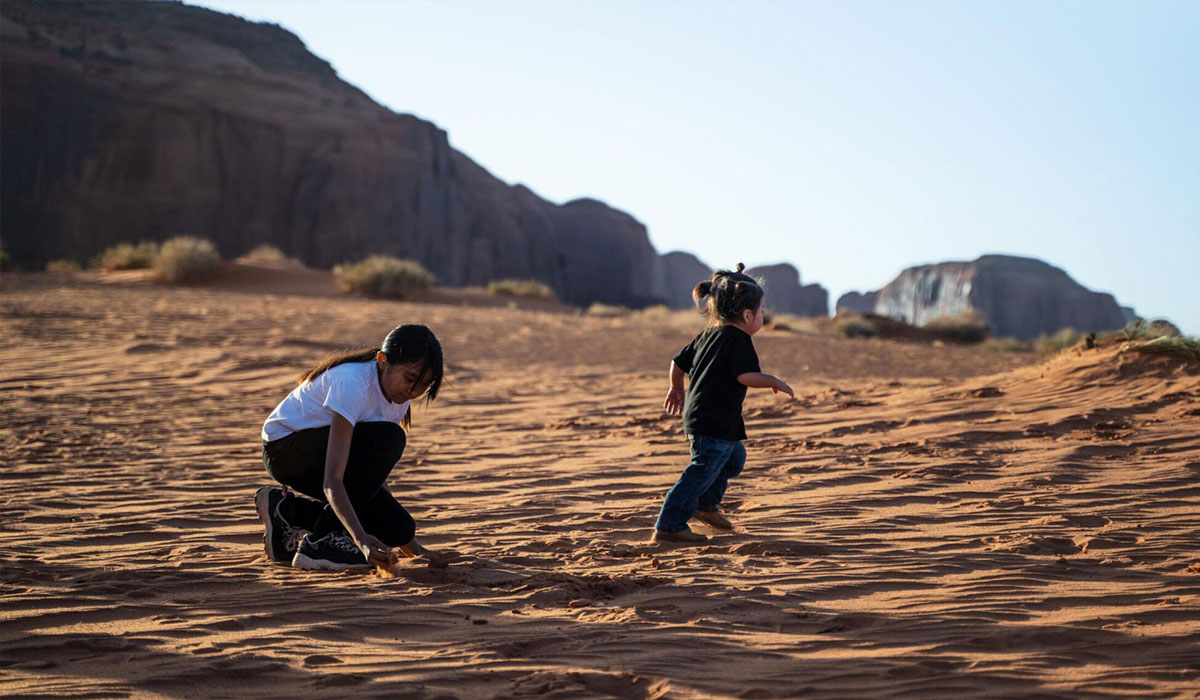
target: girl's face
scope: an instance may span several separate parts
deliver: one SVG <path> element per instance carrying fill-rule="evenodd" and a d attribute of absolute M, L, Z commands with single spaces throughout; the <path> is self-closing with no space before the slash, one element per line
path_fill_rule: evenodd
<path fill-rule="evenodd" d="M 421 363 L 401 364 L 389 364 L 384 360 L 379 362 L 381 367 L 380 383 L 386 398 L 395 403 L 401 403 L 418 399 L 426 393 L 431 385 L 433 380 L 431 373 L 427 373 L 425 377 L 420 377 L 422 367 Z"/>

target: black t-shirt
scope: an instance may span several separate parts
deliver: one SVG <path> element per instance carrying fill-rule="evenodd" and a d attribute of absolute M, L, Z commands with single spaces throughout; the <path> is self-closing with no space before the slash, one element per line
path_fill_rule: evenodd
<path fill-rule="evenodd" d="M 746 438 L 741 408 L 748 388 L 737 381 L 739 374 L 760 371 L 759 361 L 750 336 L 732 324 L 707 328 L 673 358 L 673 363 L 690 376 L 683 409 L 683 424 L 686 432 L 727 440 L 742 440 Z"/>

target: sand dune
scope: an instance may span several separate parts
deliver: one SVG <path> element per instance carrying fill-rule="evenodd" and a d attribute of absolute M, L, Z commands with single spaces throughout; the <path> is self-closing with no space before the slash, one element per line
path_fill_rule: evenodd
<path fill-rule="evenodd" d="M 340 298 L 306 284 L 295 269 L 273 288 L 259 275 L 228 276 L 224 288 L 169 288 L 141 283 L 9 276 L 0 295 L 1 429 L 0 692 L 6 696 L 141 697 L 301 696 L 458 697 L 1197 697 L 1200 671 L 1200 367 L 1105 349 L 1067 353 L 1043 363 L 1027 355 L 765 332 L 755 338 L 764 366 L 798 389 L 794 403 L 759 392 L 747 402 L 749 466 L 728 493 L 736 530 L 694 549 L 648 543 L 659 501 L 687 460 L 680 426 L 660 412 L 669 357 L 699 329 L 697 316 L 648 313 L 608 320 L 548 311 Z M 390 482 L 430 545 L 458 550 L 462 558 L 444 570 L 401 565 L 398 577 L 305 573 L 265 563 L 252 493 L 268 479 L 260 463 L 259 426 L 301 371 L 330 349 L 374 342 L 396 322 L 427 322 L 444 341 L 450 371 L 442 399 L 416 413 L 409 449 Z"/>

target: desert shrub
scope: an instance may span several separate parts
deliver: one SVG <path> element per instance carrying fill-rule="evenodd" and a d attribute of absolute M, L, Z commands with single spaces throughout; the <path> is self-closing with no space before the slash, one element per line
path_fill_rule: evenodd
<path fill-rule="evenodd" d="M 1181 333 L 1175 325 L 1164 319 L 1159 319 L 1151 321 L 1139 317 L 1118 331 L 1103 335 L 1105 339 L 1113 338 L 1128 341 L 1155 338 L 1164 336 L 1173 337 L 1181 337 Z"/>
<path fill-rule="evenodd" d="M 108 271 L 151 268 L 154 264 L 159 251 L 159 245 L 153 242 L 145 241 L 136 244 L 121 243 L 106 249 L 92 258 L 89 264 L 90 267 Z"/>
<path fill-rule="evenodd" d="M 280 248 L 269 244 L 264 244 L 256 247 L 244 255 L 241 259 L 246 260 L 270 262 L 283 262 L 289 260 Z"/>
<path fill-rule="evenodd" d="M 8 271 L 12 266 L 11 258 L 6 250 L 0 249 L 0 271 Z"/>
<path fill-rule="evenodd" d="M 1154 337 L 1164 336 L 1175 337 L 1181 337 L 1182 333 L 1179 328 L 1169 321 L 1164 319 L 1156 319 L 1148 323 L 1147 330 L 1148 334 Z"/>
<path fill-rule="evenodd" d="M 411 291 L 428 288 L 437 283 L 434 276 L 416 261 L 379 255 L 374 255 L 355 263 L 348 263 L 335 266 L 333 271 L 338 284 L 343 291 L 387 298 L 402 298 Z"/>
<path fill-rule="evenodd" d="M 876 327 L 860 315 L 851 313 L 839 313 L 834 319 L 831 325 L 835 335 L 840 335 L 848 338 L 871 337 L 878 335 L 878 331 Z"/>
<path fill-rule="evenodd" d="M 668 306 L 664 304 L 657 304 L 655 305 L 646 307 L 637 311 L 636 315 L 641 318 L 660 320 L 666 320 L 673 316 L 675 312 Z"/>
<path fill-rule="evenodd" d="M 1044 354 L 1053 354 L 1074 346 L 1081 342 L 1086 336 L 1072 328 L 1066 327 L 1053 334 L 1041 334 L 1034 342 L 1035 349 Z"/>
<path fill-rule="evenodd" d="M 994 337 L 984 340 L 980 347 L 986 350 L 998 352 L 1028 352 L 1034 350 L 1032 341 L 1025 341 L 1007 337 Z"/>
<path fill-rule="evenodd" d="M 1200 339 L 1182 336 L 1160 335 L 1153 338 L 1134 340 L 1127 343 L 1122 349 L 1126 349 L 1144 353 L 1182 356 L 1194 361 L 1200 361 Z"/>
<path fill-rule="evenodd" d="M 1101 338 L 1110 339 L 1119 339 L 1127 341 L 1149 338 L 1148 325 L 1144 318 L 1138 317 L 1124 326 L 1123 328 L 1113 332 L 1104 334 Z"/>
<path fill-rule="evenodd" d="M 834 319 L 830 317 L 806 317 L 775 312 L 772 316 L 770 327 L 774 329 L 805 334 L 836 334 L 840 335 L 840 332 L 833 330 Z"/>
<path fill-rule="evenodd" d="M 1124 342 L 1120 350 L 1147 353 L 1179 356 L 1195 361 L 1200 361 L 1200 339 L 1182 336 L 1178 328 L 1167 320 L 1148 321 L 1139 317 L 1120 330 L 1103 336 L 1102 340 Z"/>
<path fill-rule="evenodd" d="M 180 236 L 166 241 L 160 247 L 153 266 L 155 277 L 161 281 L 172 283 L 186 283 L 202 281 L 214 274 L 220 263 L 220 257 L 211 241 L 189 236 Z"/>
<path fill-rule="evenodd" d="M 553 291 L 548 285 L 536 280 L 504 279 L 489 282 L 487 288 L 488 293 L 497 296 L 509 296 L 526 298 L 547 299 L 556 298 Z"/>
<path fill-rule="evenodd" d="M 967 343 L 980 343 L 989 336 L 991 329 L 990 324 L 985 316 L 977 310 L 970 310 L 954 315 L 935 318 L 924 324 L 924 328 L 935 332 L 940 338 L 954 342 Z"/>
<path fill-rule="evenodd" d="M 45 267 L 45 271 L 49 273 L 71 273 L 81 271 L 82 267 L 78 261 L 67 259 L 59 259 L 48 262 Z"/>
<path fill-rule="evenodd" d="M 621 317 L 629 315 L 632 311 L 628 307 L 617 305 L 611 305 L 598 302 L 594 302 L 585 311 L 586 315 L 602 317 Z"/>

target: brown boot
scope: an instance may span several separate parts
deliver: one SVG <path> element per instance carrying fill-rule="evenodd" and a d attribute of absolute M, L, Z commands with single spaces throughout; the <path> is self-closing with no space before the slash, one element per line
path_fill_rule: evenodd
<path fill-rule="evenodd" d="M 693 518 L 721 530 L 732 530 L 733 526 L 731 522 L 720 513 L 715 511 L 708 511 L 698 510 L 694 513 Z"/>
<path fill-rule="evenodd" d="M 658 543 L 666 542 L 692 544 L 700 544 L 708 542 L 708 537 L 702 534 L 693 532 L 689 529 L 684 529 L 679 531 L 671 532 L 660 530 L 656 530 L 654 535 L 652 541 Z"/>

